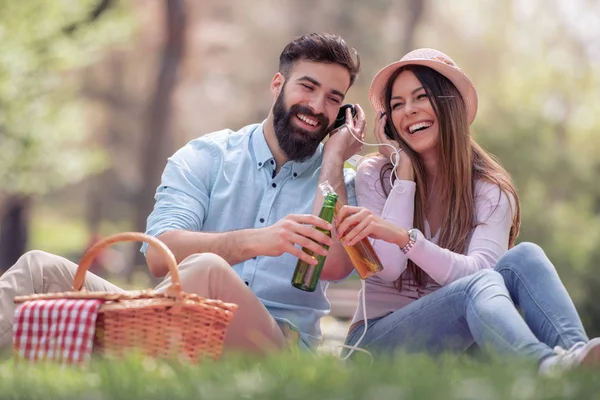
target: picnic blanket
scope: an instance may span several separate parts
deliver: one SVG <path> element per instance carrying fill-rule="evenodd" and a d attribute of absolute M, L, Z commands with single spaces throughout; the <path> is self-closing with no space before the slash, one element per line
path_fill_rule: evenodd
<path fill-rule="evenodd" d="M 34 361 L 53 360 L 65 365 L 74 364 L 80 364 L 91 357 L 94 339 L 95 327 L 98 311 L 104 300 L 92 299 L 55 299 L 53 300 L 37 300 L 25 302 L 16 308 L 13 326 L 13 341 L 15 350 L 19 359 Z"/>

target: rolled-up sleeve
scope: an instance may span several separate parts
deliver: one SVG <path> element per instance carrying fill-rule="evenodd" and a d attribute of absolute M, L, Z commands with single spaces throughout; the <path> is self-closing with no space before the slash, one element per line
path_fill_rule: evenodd
<path fill-rule="evenodd" d="M 189 143 L 169 158 L 161 178 L 161 182 L 156 192 L 154 209 L 147 219 L 146 234 L 156 237 L 170 230 L 179 230 L 198 231 L 202 229 L 210 198 L 209 194 L 214 180 L 214 171 L 218 164 L 217 155 L 218 153 L 210 142 L 198 139 Z M 148 244 L 144 244 L 140 250 L 145 254 Z"/>

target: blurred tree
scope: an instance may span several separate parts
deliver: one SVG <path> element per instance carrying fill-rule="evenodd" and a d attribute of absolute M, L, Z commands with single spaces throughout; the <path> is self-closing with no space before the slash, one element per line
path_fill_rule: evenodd
<path fill-rule="evenodd" d="M 107 45 L 129 36 L 130 28 L 123 24 L 127 17 L 126 6 L 105 0 L 90 0 L 75 2 L 34 0 L 23 2 L 0 0 L 0 34 L 2 45 L 0 56 L 0 270 L 7 268 L 25 251 L 29 209 L 31 197 L 82 179 L 87 174 L 103 167 L 103 156 L 99 150 L 87 148 L 84 124 L 83 104 L 76 101 L 76 84 L 71 70 L 89 61 L 94 53 Z"/>
<path fill-rule="evenodd" d="M 172 95 L 176 86 L 177 75 L 183 56 L 185 45 L 186 22 L 185 15 L 185 0 L 171 0 L 164 2 L 165 12 L 164 11 L 166 37 L 160 61 L 160 65 L 153 94 L 148 105 L 146 120 L 147 121 L 140 160 L 142 176 L 142 184 L 137 195 L 135 224 L 136 230 L 144 232 L 146 227 L 146 220 L 153 208 L 154 202 L 154 195 L 167 159 L 172 153 L 173 144 L 168 130 L 172 109 Z M 143 264 L 143 256 L 137 252 L 138 258 L 137 264 Z"/>

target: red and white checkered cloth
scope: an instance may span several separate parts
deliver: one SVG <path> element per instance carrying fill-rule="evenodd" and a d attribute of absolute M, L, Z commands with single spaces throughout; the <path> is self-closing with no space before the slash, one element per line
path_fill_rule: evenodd
<path fill-rule="evenodd" d="M 96 320 L 99 307 L 105 301 L 94 299 L 58 299 L 56 300 L 41 300 L 29 301 L 22 304 L 16 309 L 13 328 L 13 342 L 19 358 L 32 361 L 49 360 L 57 361 L 62 364 L 79 364 L 90 358 L 92 351 Z"/>

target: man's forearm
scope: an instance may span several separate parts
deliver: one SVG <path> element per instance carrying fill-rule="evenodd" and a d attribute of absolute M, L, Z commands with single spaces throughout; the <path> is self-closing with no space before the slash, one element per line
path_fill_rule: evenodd
<path fill-rule="evenodd" d="M 173 253 L 178 263 L 192 254 L 209 252 L 214 253 L 224 258 L 230 265 L 234 265 L 259 255 L 258 251 L 252 239 L 255 235 L 252 234 L 253 229 L 233 231 L 218 233 L 195 232 L 179 230 L 168 231 L 160 235 L 158 238 L 165 243 Z M 154 276 L 161 277 L 168 273 L 168 268 L 165 261 L 161 255 L 150 246 L 146 253 L 147 262 L 151 272 Z"/>
<path fill-rule="evenodd" d="M 343 171 L 344 162 L 335 160 L 335 161 L 324 162 L 321 168 L 319 179 L 319 185 L 327 180 L 337 195 L 338 195 L 338 203 L 343 204 L 347 204 L 347 195 Z M 313 214 L 318 215 L 322 206 L 324 201 L 324 197 L 320 188 L 318 188 L 316 193 L 315 200 L 313 207 Z"/>
<path fill-rule="evenodd" d="M 342 279 L 349 275 L 353 268 L 350 260 L 340 241 L 332 233 L 333 243 L 329 250 L 321 277 L 325 280 L 337 280 Z M 324 160 L 319 179 L 319 185 L 323 182 L 328 181 L 338 196 L 338 204 L 347 204 L 347 193 L 345 183 L 343 169 L 344 163 L 341 159 L 328 161 Z M 317 191 L 313 208 L 313 214 L 318 215 L 324 201 L 324 197 L 320 188 Z"/>

